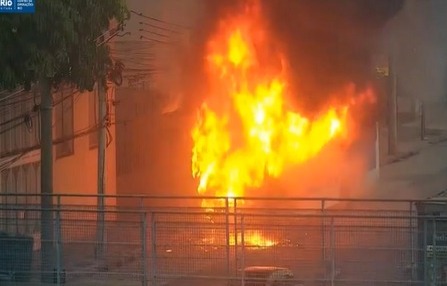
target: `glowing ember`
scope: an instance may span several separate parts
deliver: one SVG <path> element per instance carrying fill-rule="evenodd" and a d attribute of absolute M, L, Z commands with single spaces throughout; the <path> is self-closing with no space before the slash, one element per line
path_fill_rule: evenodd
<path fill-rule="evenodd" d="M 279 244 L 275 240 L 268 238 L 265 237 L 261 232 L 257 231 L 245 231 L 244 234 L 244 239 L 243 244 L 246 246 L 256 247 L 261 248 L 265 247 L 269 247 Z M 241 233 L 238 233 L 238 238 L 237 242 L 238 244 L 242 245 L 242 237 Z M 230 237 L 230 245 L 235 245 L 236 243 L 234 236 L 234 235 Z"/>
<path fill-rule="evenodd" d="M 262 248 L 271 247 L 276 245 L 279 243 L 274 239 L 270 238 L 266 238 L 260 231 L 254 231 L 250 230 L 244 232 L 243 242 L 244 246 L 252 248 Z M 202 242 L 206 243 L 207 245 L 211 245 L 215 246 L 219 245 L 222 246 L 226 245 L 225 237 L 221 232 L 217 233 L 213 231 L 212 234 L 202 239 Z M 242 243 L 242 236 L 239 232 L 236 241 L 234 233 L 230 233 L 229 246 L 235 246 L 236 244 L 241 247 Z"/>
<path fill-rule="evenodd" d="M 262 27 L 258 9 L 246 8 L 242 15 L 222 22 L 217 34 L 209 43 L 209 52 L 207 58 L 209 66 L 210 95 L 201 107 L 198 120 L 192 132 L 192 137 L 194 142 L 192 164 L 193 177 L 198 178 L 198 193 L 202 195 L 228 197 L 243 197 L 247 188 L 253 189 L 262 186 L 266 176 L 277 177 L 289 166 L 301 164 L 316 156 L 330 141 L 344 134 L 347 129 L 347 117 L 348 105 L 337 105 L 331 106 L 314 118 L 309 118 L 293 110 L 288 100 L 288 87 L 284 59 L 276 52 L 271 52 L 271 43 Z M 224 206 L 223 202 L 202 200 L 202 206 L 208 208 Z M 247 235 L 246 242 L 261 240 L 261 235 Z M 270 241 L 266 244 L 274 244 Z"/>

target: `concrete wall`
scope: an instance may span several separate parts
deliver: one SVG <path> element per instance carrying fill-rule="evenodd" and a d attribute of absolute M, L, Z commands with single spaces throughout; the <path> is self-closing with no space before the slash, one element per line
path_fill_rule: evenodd
<path fill-rule="evenodd" d="M 90 148 L 89 139 L 89 134 L 74 139 L 74 153 L 70 155 L 59 158 L 56 157 L 56 152 L 53 153 L 53 181 L 54 193 L 59 194 L 97 194 L 97 148 Z M 10 165 L 3 173 L 10 173 L 9 177 L 2 175 L 2 178 L 7 178 L 7 182 L 2 182 L 2 192 L 40 194 L 40 150 L 36 150 L 28 153 L 19 160 Z M 73 113 L 75 134 L 85 130 L 95 125 L 95 122 L 91 121 L 89 117 L 89 107 L 96 93 L 85 92 L 81 94 L 75 94 L 73 99 L 74 109 Z M 108 128 L 113 139 L 106 152 L 106 177 L 105 190 L 106 194 L 116 194 L 116 169 L 115 126 L 113 125 Z M 96 199 L 76 198 L 66 198 L 63 202 L 72 204 L 91 205 L 96 204 Z M 2 135 L 10 137 L 9 141 L 14 141 L 12 137 L 23 138 L 28 135 L 23 129 L 21 132 L 5 133 Z M 33 124 L 35 131 L 32 135 L 38 135 L 39 117 L 34 117 Z M 108 94 L 111 99 L 114 95 L 113 88 Z M 38 143 L 29 140 L 31 146 Z M 53 116 L 53 128 L 55 125 L 55 116 Z M 28 203 L 37 203 L 37 200 L 32 200 Z M 54 128 L 53 130 L 53 138 L 56 138 Z M 114 203 L 112 200 L 107 202 Z M 55 151 L 56 147 L 52 148 Z"/>
<path fill-rule="evenodd" d="M 112 42 L 114 56 L 122 60 L 126 67 L 123 86 L 117 89 L 117 193 L 122 194 L 174 195 L 195 195 L 195 189 L 190 172 L 191 146 L 189 134 L 193 115 L 181 112 L 185 95 L 183 92 L 188 76 L 183 68 L 192 50 L 191 42 L 197 29 L 196 25 L 201 17 L 203 0 L 183 0 L 149 1 L 127 0 L 129 9 L 143 16 L 133 14 L 124 31 L 132 33 Z"/>
<path fill-rule="evenodd" d="M 445 29 L 445 16 L 447 12 L 447 2 L 442 0 L 407 0 L 402 10 L 392 19 L 388 23 L 383 32 L 383 48 L 394 56 L 395 68 L 399 82 L 399 96 L 417 98 L 432 101 L 445 101 L 447 94 L 446 83 L 447 73 L 447 32 Z"/>
<path fill-rule="evenodd" d="M 447 128 L 446 104 L 447 100 L 447 32 L 445 28 L 445 16 L 447 12 L 447 2 L 442 0 L 407 0 L 402 10 L 393 18 L 389 22 L 383 32 L 383 48 L 394 55 L 395 66 L 398 79 L 398 91 L 400 111 L 409 113 L 414 107 L 414 102 L 419 99 L 425 103 L 427 111 L 427 124 L 434 128 Z"/>
<path fill-rule="evenodd" d="M 54 155 L 54 193 L 83 194 L 97 194 L 97 148 L 90 148 L 89 140 L 89 136 L 82 136 L 74 140 L 74 154 L 69 156 L 57 159 Z M 116 195 L 116 151 L 115 146 L 116 142 L 115 129 L 115 125 L 110 125 L 109 130 L 112 137 L 112 141 L 106 151 L 105 191 L 106 194 Z M 89 119 L 89 104 L 92 104 L 91 96 L 97 96 L 96 92 L 93 94 L 86 92 L 74 98 L 74 127 L 75 133 L 79 130 L 84 130 L 92 126 L 92 123 Z M 71 198 L 66 201 L 75 204 L 80 204 L 85 205 L 96 204 L 96 199 L 75 198 Z M 114 92 L 112 88 L 108 93 L 109 98 L 114 97 Z M 112 199 L 107 202 L 113 204 Z"/>
<path fill-rule="evenodd" d="M 173 195 L 195 195 L 195 187 L 192 180 L 190 171 L 191 153 L 191 142 L 189 134 L 192 124 L 192 116 L 177 112 L 166 114 L 161 114 L 155 110 L 150 108 L 151 104 L 149 92 L 123 88 L 117 90 L 117 97 L 120 101 L 117 111 L 118 122 L 117 127 L 117 190 L 119 194 Z"/>
<path fill-rule="evenodd" d="M 38 149 L 39 127 L 39 115 L 34 112 L 32 128 L 28 130 L 21 128 L 17 128 L 10 132 L 3 132 L 0 137 L 0 150 L 4 155 L 8 152 L 20 154 L 23 149 L 33 147 L 37 150 L 27 153 L 11 164 L 2 164 L 2 170 L 0 178 L 0 192 L 26 194 L 38 196 L 4 197 L 0 196 L 0 204 L 10 205 L 21 204 L 40 204 L 39 194 L 41 193 L 40 178 L 40 149 Z M 97 148 L 91 148 L 89 133 L 73 139 L 74 153 L 61 157 L 56 157 L 56 145 L 53 149 L 53 194 L 82 194 L 93 195 L 97 194 Z M 5 231 L 32 234 L 36 240 L 35 248 L 39 248 L 40 231 L 39 212 L 9 211 L 0 211 L 0 230 Z M 73 126 L 74 134 L 80 134 L 96 125 L 94 114 L 89 116 L 89 111 L 95 103 L 96 92 L 73 94 Z M 106 151 L 105 194 L 116 194 L 116 145 L 115 124 L 109 127 L 112 140 Z M 75 220 L 96 220 L 96 213 L 72 213 L 63 214 L 63 219 L 73 219 L 64 228 L 64 235 L 71 239 L 80 239 L 92 232 L 92 227 L 80 230 Z M 96 198 L 74 197 L 63 197 L 62 204 L 74 204 L 87 207 L 96 205 Z M 17 110 L 22 112 L 31 110 L 28 105 L 33 104 L 33 100 L 26 100 Z M 13 118 L 21 113 L 15 113 L 11 112 L 3 112 L 0 122 L 6 122 L 8 117 Z M 54 139 L 56 139 L 56 117 L 53 113 L 53 129 Z M 107 199 L 106 204 L 115 205 L 117 199 Z M 111 100 L 114 96 L 114 90 L 110 88 L 108 96 Z M 113 219 L 114 216 L 107 215 L 107 219 Z M 9 159 L 2 157 L 1 162 Z M 113 106 L 110 113 L 114 114 Z M 97 136 L 96 131 L 91 137 Z"/>

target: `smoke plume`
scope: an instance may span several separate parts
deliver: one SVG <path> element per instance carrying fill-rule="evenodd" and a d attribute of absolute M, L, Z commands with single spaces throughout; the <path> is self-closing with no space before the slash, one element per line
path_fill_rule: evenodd
<path fill-rule="evenodd" d="M 322 104 L 328 100 L 327 96 L 349 83 L 354 83 L 357 87 L 362 88 L 374 77 L 371 59 L 376 48 L 379 44 L 377 38 L 384 24 L 400 10 L 403 4 L 403 0 L 389 0 L 385 1 L 369 0 L 292 0 L 260 0 L 263 13 L 270 33 L 277 40 L 278 44 L 286 55 L 291 73 L 292 84 L 295 88 L 299 88 L 299 104 L 307 111 L 317 110 Z M 206 6 L 204 16 L 200 25 L 200 33 L 196 35 L 197 48 L 191 64 L 203 63 L 203 57 L 207 40 L 210 34 L 214 32 L 219 19 L 229 13 L 235 14 L 247 1 L 228 0 L 224 1 L 204 1 Z M 195 78 L 191 82 L 199 83 L 203 76 L 202 71 L 195 69 Z M 194 100 L 193 106 L 198 103 Z"/>

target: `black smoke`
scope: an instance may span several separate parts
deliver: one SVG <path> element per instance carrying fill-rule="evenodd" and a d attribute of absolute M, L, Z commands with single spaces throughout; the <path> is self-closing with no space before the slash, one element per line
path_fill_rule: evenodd
<path fill-rule="evenodd" d="M 299 87 L 299 102 L 308 110 L 316 110 L 327 100 L 327 96 L 348 83 L 355 83 L 360 89 L 374 78 L 371 59 L 378 45 L 377 38 L 386 22 L 391 18 L 402 8 L 404 0 L 260 0 L 268 28 L 286 54 L 291 70 L 292 85 Z M 203 61 L 204 49 L 206 41 L 215 30 L 219 19 L 229 13 L 237 13 L 237 9 L 241 9 L 246 1 L 230 0 L 223 1 L 205 1 L 206 6 L 205 15 L 202 19 L 200 32 L 196 36 L 197 47 L 194 55 L 190 60 L 190 65 L 195 67 L 190 74 L 191 78 L 190 82 L 196 94 L 204 94 L 197 87 L 201 85 L 202 71 L 199 67 Z M 189 102 L 192 106 L 197 106 L 198 99 L 195 95 Z"/>
<path fill-rule="evenodd" d="M 360 88 L 370 81 L 373 76 L 371 59 L 379 43 L 377 38 L 386 22 L 400 10 L 403 4 L 403 0 L 388 0 L 384 1 L 370 0 L 299 0 L 291 1 L 283 0 L 275 1 L 263 0 L 263 10 L 269 20 L 271 32 L 275 34 L 284 45 L 296 84 L 305 98 L 300 98 L 300 102 L 306 103 L 309 108 L 317 107 L 326 100 L 325 96 L 351 82 L 355 83 Z"/>

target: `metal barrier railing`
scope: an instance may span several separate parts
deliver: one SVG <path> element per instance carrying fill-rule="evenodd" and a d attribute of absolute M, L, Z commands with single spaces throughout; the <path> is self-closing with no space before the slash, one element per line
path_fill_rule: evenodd
<path fill-rule="evenodd" d="M 47 269 L 56 285 L 66 284 L 81 285 L 87 281 L 111 281 L 110 285 L 124 281 L 138 285 L 207 285 L 233 281 L 241 285 L 244 275 L 242 270 L 249 266 L 259 265 L 289 268 L 301 282 L 307 283 L 347 285 L 381 284 L 426 285 L 446 280 L 442 271 L 447 265 L 447 244 L 443 245 L 442 241 L 447 241 L 447 219 L 436 215 L 421 215 L 417 213 L 414 204 L 425 201 L 387 200 L 366 200 L 251 198 L 207 198 L 225 201 L 225 207 L 216 209 L 212 212 L 199 208 L 200 198 L 129 196 L 125 198 L 141 200 L 133 206 L 107 205 L 102 211 L 93 206 L 85 206 L 63 203 L 65 197 L 87 198 L 96 196 L 72 195 L 55 195 L 55 203 L 52 209 L 43 209 L 38 205 L 0 204 L 0 231 L 6 231 L 8 235 L 0 236 L 0 247 L 7 244 L 17 250 L 4 256 L 0 250 L 0 280 L 27 280 L 38 286 L 43 269 Z M 53 239 L 41 241 L 39 235 L 42 224 L 40 213 L 51 212 L 51 224 L 54 230 Z M 43 258 L 40 249 L 45 242 L 53 249 L 51 259 Z M 191 204 L 181 206 L 169 205 L 169 201 L 191 200 Z M 33 237 L 31 251 L 25 245 L 24 237 Z M 103 239 L 98 239 L 98 222 L 102 224 Z M 333 204 L 328 208 L 326 202 L 344 203 L 349 202 L 350 206 Z M 98 221 L 98 212 L 104 213 L 104 221 Z M 41 265 L 44 261 L 52 263 L 45 268 Z M 313 203 L 315 207 L 300 203 L 309 201 Z M 123 197 L 110 196 L 115 200 Z M 160 207 L 157 201 L 163 201 Z"/>

